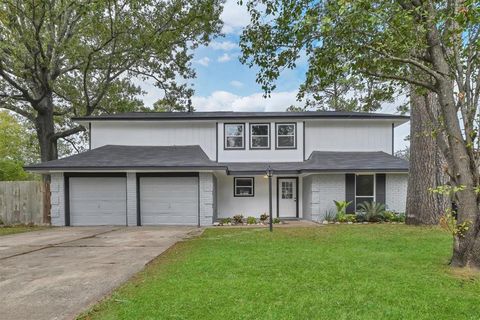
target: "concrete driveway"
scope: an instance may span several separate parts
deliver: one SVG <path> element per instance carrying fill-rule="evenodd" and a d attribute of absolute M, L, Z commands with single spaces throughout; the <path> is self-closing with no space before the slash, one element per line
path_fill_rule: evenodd
<path fill-rule="evenodd" d="M 70 227 L 66 228 L 55 228 L 0 237 L 0 318 L 4 320 L 15 319 L 72 319 L 142 269 L 146 264 L 178 241 L 199 234 L 201 230 L 191 227 L 131 227 L 127 228 L 109 227 Z"/>

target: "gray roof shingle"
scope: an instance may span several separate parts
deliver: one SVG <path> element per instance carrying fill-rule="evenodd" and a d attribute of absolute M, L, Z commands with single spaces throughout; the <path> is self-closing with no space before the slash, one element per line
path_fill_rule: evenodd
<path fill-rule="evenodd" d="M 362 119 L 387 119 L 398 120 L 405 122 L 409 120 L 409 116 L 377 113 L 355 112 L 329 111 L 284 112 L 244 112 L 222 111 L 217 111 L 213 112 L 135 112 L 105 115 L 78 117 L 71 118 L 72 120 L 79 121 L 114 120 L 200 120 L 223 119 L 237 119 L 260 118 L 300 118 L 304 119 L 309 118 L 339 118 Z"/>
<path fill-rule="evenodd" d="M 251 174 L 255 173 L 262 174 L 270 166 L 273 171 L 285 173 L 317 172 L 346 172 L 351 171 L 408 172 L 408 162 L 383 152 L 330 152 L 316 151 L 312 153 L 308 160 L 301 162 L 254 162 L 232 163 L 218 163 L 209 159 L 200 146 L 132 146 L 108 145 L 76 155 L 43 163 L 27 166 L 26 169 L 31 171 L 74 170 L 84 171 L 95 170 L 130 170 L 134 169 L 153 170 L 226 170 L 233 174 Z"/>

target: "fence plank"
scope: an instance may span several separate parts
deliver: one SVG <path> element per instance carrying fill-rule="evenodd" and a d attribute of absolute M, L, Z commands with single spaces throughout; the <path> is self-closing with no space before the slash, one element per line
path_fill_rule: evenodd
<path fill-rule="evenodd" d="M 41 181 L 2 181 L 0 184 L 0 218 L 4 224 L 31 224 L 40 225 L 49 223 L 50 209 L 50 194 L 49 185 Z"/>

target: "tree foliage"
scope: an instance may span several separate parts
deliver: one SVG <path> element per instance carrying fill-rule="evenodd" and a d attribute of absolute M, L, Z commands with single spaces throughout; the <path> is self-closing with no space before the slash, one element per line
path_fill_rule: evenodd
<path fill-rule="evenodd" d="M 438 113 L 427 107 L 428 117 L 434 129 L 432 133 L 446 160 L 445 170 L 454 185 L 466 187 L 455 195 L 458 206 L 458 224 L 472 221 L 472 226 L 464 236 L 455 238 L 452 265 L 480 267 L 480 222 L 479 197 L 475 191 L 480 182 L 479 160 L 480 154 L 479 124 L 480 70 L 480 4 L 474 0 L 393 0 L 389 1 L 357 0 L 315 1 L 307 0 L 252 0 L 245 2 L 253 20 L 242 36 L 242 48 L 245 62 L 260 65 L 260 72 L 257 79 L 268 93 L 282 67 L 293 67 L 303 49 L 306 53 L 309 63 L 309 70 L 321 91 L 344 79 L 357 79 L 373 84 L 375 88 L 387 94 L 396 87 L 407 88 L 412 87 L 419 95 L 431 91 L 438 99 Z M 307 76 L 306 86 L 311 87 L 311 82 Z"/>
<path fill-rule="evenodd" d="M 138 80 L 151 79 L 167 98 L 173 99 L 180 105 L 187 105 L 193 90 L 183 79 L 190 79 L 196 75 L 191 67 L 192 49 L 209 41 L 211 36 L 219 33 L 221 25 L 220 16 L 223 0 L 115 0 L 68 0 L 64 1 L 48 0 L 4 0 L 0 5 L 0 107 L 16 112 L 30 121 L 36 129 L 43 161 L 57 158 L 57 140 L 86 129 L 69 122 L 70 117 L 138 110 L 142 104 L 138 97 L 142 90 L 138 86 Z"/>

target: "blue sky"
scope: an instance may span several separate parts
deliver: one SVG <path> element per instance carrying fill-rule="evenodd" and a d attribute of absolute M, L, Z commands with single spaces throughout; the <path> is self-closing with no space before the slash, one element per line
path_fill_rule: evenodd
<path fill-rule="evenodd" d="M 215 111 L 219 110 L 250 111 L 283 111 L 291 105 L 296 103 L 296 96 L 299 85 L 303 82 L 305 72 L 307 65 L 305 59 L 300 59 L 296 69 L 284 71 L 277 82 L 277 88 L 268 99 L 264 99 L 262 89 L 255 81 L 256 69 L 247 67 L 239 62 L 240 50 L 238 43 L 242 28 L 249 23 L 249 15 L 245 8 L 237 5 L 237 0 L 227 0 L 221 17 L 224 23 L 223 32 L 225 36 L 213 40 L 208 47 L 200 47 L 194 53 L 193 66 L 196 70 L 197 76 L 193 83 L 196 92 L 192 100 L 193 104 L 197 111 Z M 147 93 L 143 98 L 146 105 L 151 105 L 161 97 L 161 93 L 156 87 L 149 83 L 145 83 L 141 85 Z M 396 129 L 395 149 L 403 149 L 407 144 L 404 140 L 408 133 L 409 129 L 408 125 L 403 125 Z M 385 104 L 381 112 L 396 113 L 395 104 Z"/>

